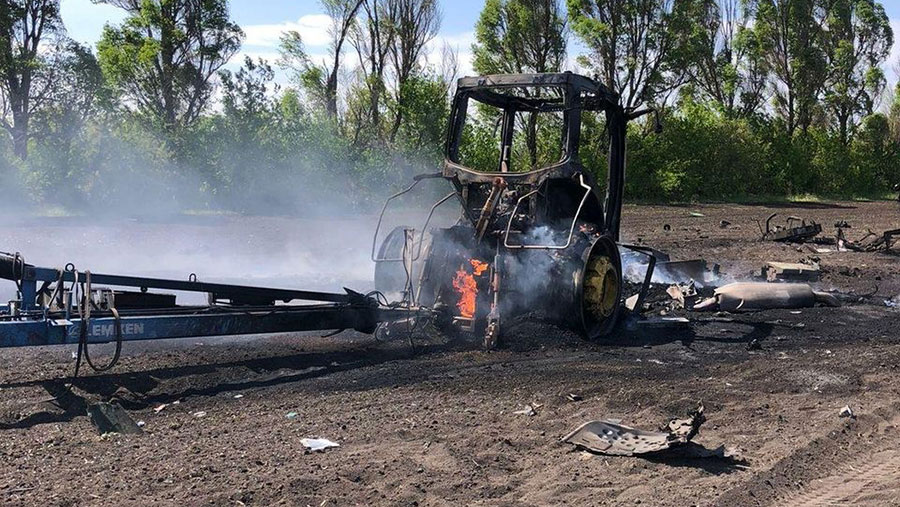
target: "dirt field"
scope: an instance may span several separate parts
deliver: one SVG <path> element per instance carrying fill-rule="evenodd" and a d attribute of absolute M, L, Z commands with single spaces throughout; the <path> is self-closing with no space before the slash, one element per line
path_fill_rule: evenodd
<path fill-rule="evenodd" d="M 774 211 L 816 219 L 830 233 L 835 220 L 850 222 L 849 237 L 900 226 L 898 202 L 771 207 L 758 206 L 626 207 L 623 229 L 627 240 L 653 246 L 679 259 L 701 256 L 721 264 L 724 272 L 739 279 L 758 271 L 764 261 L 796 262 L 817 255 L 826 274 L 818 286 L 860 296 L 842 307 L 768 311 L 714 319 L 695 313 L 689 329 L 624 330 L 607 344 L 585 343 L 573 334 L 542 323 L 523 321 L 507 324 L 507 339 L 500 351 L 484 352 L 477 345 L 420 337 L 413 352 L 405 341 L 380 343 L 367 336 L 347 333 L 328 339 L 302 335 L 173 341 L 166 344 L 125 344 L 126 355 L 112 373 L 77 379 L 68 390 L 73 364 L 70 347 L 0 350 L 0 504 L 7 505 L 636 505 L 900 505 L 900 312 L 883 301 L 900 294 L 900 260 L 897 256 L 852 252 L 812 253 L 805 247 L 759 242 L 756 222 Z M 671 417 L 684 415 L 700 400 L 708 418 L 695 441 L 710 448 L 725 445 L 738 455 L 730 458 L 659 460 L 591 455 L 560 442 L 561 437 L 585 421 L 609 417 L 652 430 Z M 145 435 L 100 437 L 84 413 L 87 402 L 117 398 L 135 419 L 145 421 Z M 303 437 L 325 437 L 341 446 L 312 454 L 299 443 Z M 531 402 L 541 405 L 532 417 L 513 413 Z M 852 407 L 856 419 L 837 416 L 844 405 Z M 749 351 L 746 343 L 756 338 L 762 349 Z"/>

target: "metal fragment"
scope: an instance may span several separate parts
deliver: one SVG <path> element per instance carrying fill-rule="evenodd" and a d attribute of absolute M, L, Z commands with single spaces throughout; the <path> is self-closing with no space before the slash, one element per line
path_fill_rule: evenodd
<path fill-rule="evenodd" d="M 628 456 L 658 453 L 687 443 L 696 435 L 705 418 L 703 414 L 704 408 L 702 404 L 685 419 L 671 419 L 660 431 L 647 431 L 619 424 L 610 420 L 601 420 L 586 422 L 564 437 L 562 441 L 590 451 L 613 456 Z"/>

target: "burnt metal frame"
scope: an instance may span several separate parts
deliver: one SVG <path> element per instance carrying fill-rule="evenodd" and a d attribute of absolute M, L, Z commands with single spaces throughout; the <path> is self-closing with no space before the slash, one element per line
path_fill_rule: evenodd
<path fill-rule="evenodd" d="M 604 232 L 618 242 L 624 186 L 625 154 L 625 137 L 627 121 L 651 111 L 626 112 L 620 103 L 619 96 L 601 84 L 589 78 L 568 72 L 560 73 L 498 75 L 459 78 L 456 95 L 452 105 L 442 175 L 453 183 L 459 194 L 464 213 L 471 222 L 476 222 L 466 202 L 466 186 L 473 183 L 487 184 L 500 174 L 510 184 L 525 184 L 536 188 L 549 179 L 574 179 L 582 174 L 602 205 Z M 463 128 L 467 115 L 467 105 L 470 98 L 502 108 L 508 112 L 551 110 L 564 112 L 564 143 L 562 160 L 548 166 L 525 172 L 479 172 L 458 163 Z M 608 158 L 608 179 L 605 197 L 598 194 L 593 176 L 585 171 L 579 159 L 581 110 L 605 111 L 610 142 Z M 555 87 L 563 90 L 563 102 L 559 104 L 546 100 L 532 99 L 497 93 L 491 90 L 524 87 Z"/>

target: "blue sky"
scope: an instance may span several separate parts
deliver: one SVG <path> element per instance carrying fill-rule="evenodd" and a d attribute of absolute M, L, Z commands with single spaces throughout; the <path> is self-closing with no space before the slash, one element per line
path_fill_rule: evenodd
<path fill-rule="evenodd" d="M 317 0 L 230 0 L 232 16 L 247 34 L 241 53 L 256 57 L 262 57 L 273 60 L 277 57 L 276 48 L 279 34 L 285 30 L 292 29 L 300 32 L 311 57 L 318 60 L 324 57 L 327 44 L 327 18 L 322 14 Z M 436 59 L 441 46 L 445 43 L 459 52 L 461 74 L 471 73 L 470 58 L 473 27 L 483 5 L 483 0 L 442 0 L 443 20 L 440 35 L 432 45 L 431 59 Z M 104 23 L 120 21 L 123 16 L 119 9 L 106 5 L 98 5 L 89 0 L 62 0 L 62 17 L 71 37 L 93 46 L 99 37 Z M 900 59 L 900 0 L 881 0 L 891 20 L 895 35 L 895 42 L 890 60 L 886 67 L 891 85 L 897 80 L 894 69 Z M 234 67 L 244 58 L 239 55 L 229 66 Z"/>

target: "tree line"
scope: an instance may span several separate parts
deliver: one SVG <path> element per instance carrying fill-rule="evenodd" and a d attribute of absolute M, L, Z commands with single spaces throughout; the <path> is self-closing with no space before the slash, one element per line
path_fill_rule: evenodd
<path fill-rule="evenodd" d="M 366 210 L 415 173 L 433 172 L 441 160 L 450 95 L 459 67 L 457 48 L 437 44 L 443 14 L 436 0 L 321 0 L 321 7 L 331 20 L 326 58 L 311 58 L 301 33 L 288 31 L 281 36 L 277 60 L 245 59 L 237 66 L 224 67 L 238 55 L 245 34 L 230 17 L 227 0 L 102 0 L 124 11 L 124 22 L 107 25 L 94 48 L 68 38 L 57 0 L 7 0 L 0 5 L 0 123 L 7 133 L 0 141 L 0 173 L 5 201 L 65 211 L 117 207 L 128 209 L 222 209 L 242 212 L 301 213 Z M 900 87 L 889 91 L 883 70 L 895 37 L 882 4 L 874 0 L 565 0 L 487 0 L 475 26 L 472 66 L 476 73 L 553 72 L 574 68 L 611 86 L 628 108 L 656 107 L 666 127 L 658 136 L 644 123 L 630 126 L 627 196 L 633 200 L 676 201 L 785 197 L 806 194 L 843 197 L 884 196 L 900 179 Z M 523 124 L 522 159 L 536 165 L 539 151 L 555 133 L 532 118 Z M 601 128 L 586 119 L 587 167 L 602 174 L 604 145 Z M 489 156 L 492 122 L 484 117 L 467 136 L 472 157 Z M 277 69 L 287 75 L 287 85 L 275 79 Z"/>

